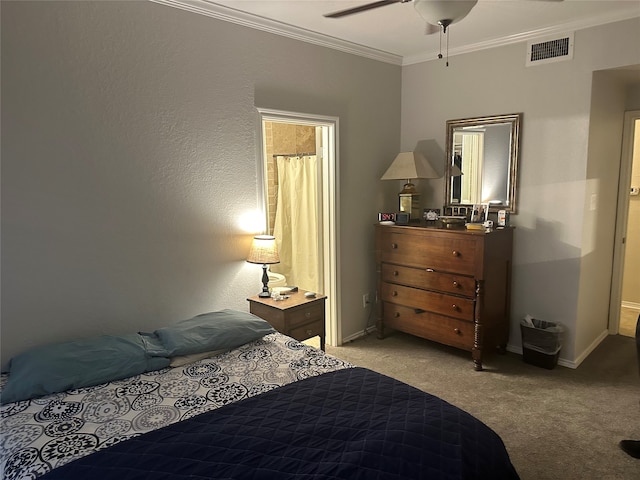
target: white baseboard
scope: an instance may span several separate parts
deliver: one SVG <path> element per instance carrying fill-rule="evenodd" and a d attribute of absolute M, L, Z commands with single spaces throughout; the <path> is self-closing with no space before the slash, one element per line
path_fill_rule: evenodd
<path fill-rule="evenodd" d="M 640 303 L 622 301 L 621 304 L 622 307 L 627 308 L 634 310 L 640 311 Z"/>
<path fill-rule="evenodd" d="M 575 362 L 576 366 L 575 368 L 580 365 L 593 350 L 609 335 L 609 330 L 605 329 L 588 348 L 583 351 L 577 358 Z"/>
<path fill-rule="evenodd" d="M 376 327 L 373 325 L 368 327 L 364 330 L 362 330 L 342 339 L 342 344 L 344 344 L 365 336 L 371 333 L 376 331 Z"/>
<path fill-rule="evenodd" d="M 557 364 L 568 368 L 576 369 L 588 356 L 609 334 L 608 330 L 604 330 L 576 359 L 572 361 L 561 356 L 560 356 Z M 376 331 L 376 326 L 371 326 L 366 329 L 355 333 L 343 339 L 343 344 L 353 341 Z M 509 343 L 506 348 L 507 351 L 521 355 L 523 354 L 523 350 L 521 346 L 517 346 Z"/>
<path fill-rule="evenodd" d="M 557 364 L 568 368 L 576 369 L 587 357 L 609 334 L 608 330 L 604 330 L 596 339 L 592 344 L 587 347 L 575 360 L 569 360 L 560 356 Z M 521 346 L 516 346 L 509 344 L 511 345 L 507 345 L 507 351 L 521 355 L 522 355 L 523 351 Z M 562 349 L 561 352 L 562 355 Z"/>

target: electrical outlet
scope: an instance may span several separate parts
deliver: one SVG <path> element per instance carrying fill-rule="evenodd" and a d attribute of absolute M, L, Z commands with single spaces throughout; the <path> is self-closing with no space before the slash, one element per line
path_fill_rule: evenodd
<path fill-rule="evenodd" d="M 369 295 L 370 294 L 367 293 L 363 294 L 362 299 L 363 304 L 363 308 L 367 308 L 370 302 L 369 299 Z"/>

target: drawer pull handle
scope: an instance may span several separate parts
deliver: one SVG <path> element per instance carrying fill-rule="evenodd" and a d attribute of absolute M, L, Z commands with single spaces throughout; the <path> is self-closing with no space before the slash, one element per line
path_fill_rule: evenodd
<path fill-rule="evenodd" d="M 306 318 L 310 318 L 311 316 L 311 312 L 306 312 L 305 315 Z"/>
<path fill-rule="evenodd" d="M 456 328 L 454 328 L 454 330 L 455 334 L 460 335 L 461 333 L 460 329 Z"/>
<path fill-rule="evenodd" d="M 393 291 L 392 294 L 393 298 L 394 297 L 398 296 L 398 292 L 397 291 Z"/>
<path fill-rule="evenodd" d="M 392 243 L 391 246 L 392 249 L 397 249 L 398 247 L 399 246 L 395 243 Z"/>
<path fill-rule="evenodd" d="M 313 330 L 309 329 L 307 329 L 306 333 L 307 335 L 311 335 L 313 334 Z"/>
<path fill-rule="evenodd" d="M 400 313 L 396 311 L 394 314 L 395 319 L 396 318 L 400 317 Z"/>
<path fill-rule="evenodd" d="M 427 272 L 433 272 L 435 271 L 431 268 L 427 268 L 426 271 Z"/>
<path fill-rule="evenodd" d="M 459 309 L 457 305 L 455 304 L 452 305 L 452 310 L 457 311 Z"/>
<path fill-rule="evenodd" d="M 458 251 L 454 250 L 453 249 L 452 254 L 455 258 L 456 257 L 460 256 L 460 253 Z"/>
<path fill-rule="evenodd" d="M 459 283 L 458 282 L 454 280 L 453 282 L 453 286 L 457 288 L 459 287 Z"/>
<path fill-rule="evenodd" d="M 394 269 L 393 276 L 398 276 L 399 274 L 400 273 L 396 270 L 395 271 Z"/>

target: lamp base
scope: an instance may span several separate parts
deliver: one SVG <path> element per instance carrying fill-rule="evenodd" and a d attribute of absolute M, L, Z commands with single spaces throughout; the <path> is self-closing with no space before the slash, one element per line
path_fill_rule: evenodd
<path fill-rule="evenodd" d="M 258 297 L 261 298 L 267 298 L 271 296 L 268 287 L 268 280 L 269 280 L 267 272 L 267 264 L 263 264 L 263 272 L 262 279 L 263 287 L 262 292 L 259 293 Z"/>
<path fill-rule="evenodd" d="M 399 211 L 401 212 L 408 213 L 411 220 L 420 219 L 420 194 L 416 192 L 414 193 L 402 193 L 402 191 L 399 195 Z"/>

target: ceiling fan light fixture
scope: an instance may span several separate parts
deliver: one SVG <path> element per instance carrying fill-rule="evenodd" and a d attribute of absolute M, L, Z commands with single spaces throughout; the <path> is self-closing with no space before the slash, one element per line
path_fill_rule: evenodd
<path fill-rule="evenodd" d="M 421 17 L 428 23 L 434 25 L 440 25 L 444 28 L 449 25 L 464 19 L 476 4 L 478 0 L 414 0 L 414 7 Z M 448 22 L 445 27 L 444 22 Z"/>

